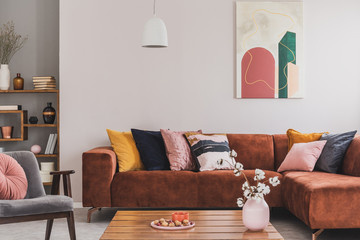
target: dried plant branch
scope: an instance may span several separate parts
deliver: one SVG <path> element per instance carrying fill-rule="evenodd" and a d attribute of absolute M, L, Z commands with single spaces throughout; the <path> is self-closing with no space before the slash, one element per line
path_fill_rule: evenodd
<path fill-rule="evenodd" d="M 9 64 L 11 60 L 15 53 L 21 49 L 26 41 L 27 41 L 28 37 L 23 37 L 15 32 L 14 22 L 10 21 L 5 24 L 4 23 L 2 27 L 0 27 L 0 63 L 3 64 Z"/>

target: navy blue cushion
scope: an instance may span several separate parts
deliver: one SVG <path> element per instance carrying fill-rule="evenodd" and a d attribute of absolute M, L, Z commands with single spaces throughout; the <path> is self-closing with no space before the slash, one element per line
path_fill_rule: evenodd
<path fill-rule="evenodd" d="M 322 152 L 315 166 L 315 170 L 317 170 L 332 173 L 338 173 L 340 170 L 344 156 L 349 146 L 357 131 L 353 131 L 339 134 L 323 134 L 320 140 L 327 140 Z"/>
<path fill-rule="evenodd" d="M 147 131 L 135 129 L 131 129 L 132 134 L 139 152 L 141 160 L 147 170 L 170 170 L 170 165 L 168 159 L 166 155 L 165 145 L 160 131 Z"/>

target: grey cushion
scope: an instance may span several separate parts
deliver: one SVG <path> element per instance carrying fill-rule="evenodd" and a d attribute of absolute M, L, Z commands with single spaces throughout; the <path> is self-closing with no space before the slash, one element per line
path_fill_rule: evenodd
<path fill-rule="evenodd" d="M 73 211 L 73 202 L 72 198 L 66 196 L 60 195 L 48 195 L 40 197 L 30 199 L 12 200 L 0 200 L 0 217 L 6 217 L 21 216 L 37 214 L 59 212 Z"/>
<path fill-rule="evenodd" d="M 342 164 L 343 159 L 349 146 L 357 131 L 353 131 L 339 134 L 323 134 L 320 140 L 327 140 L 327 141 L 317 162 L 315 166 L 315 170 L 317 170 L 332 173 L 338 173 Z"/>
<path fill-rule="evenodd" d="M 17 151 L 15 152 L 4 152 L 4 154 L 6 154 L 14 158 L 23 168 L 25 172 L 27 178 L 28 184 L 28 189 L 25 198 L 34 198 L 38 197 L 43 196 L 45 195 L 45 191 L 42 183 L 39 170 L 39 166 L 37 160 L 35 156 L 32 152 L 26 151 Z"/>

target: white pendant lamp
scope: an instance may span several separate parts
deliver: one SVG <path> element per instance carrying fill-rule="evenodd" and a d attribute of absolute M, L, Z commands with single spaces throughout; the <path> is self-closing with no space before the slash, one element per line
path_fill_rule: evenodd
<path fill-rule="evenodd" d="M 153 13 L 153 17 L 147 21 L 144 27 L 142 42 L 142 47 L 155 48 L 167 47 L 168 45 L 167 30 L 164 21 L 156 16 L 156 0 L 154 0 Z"/>

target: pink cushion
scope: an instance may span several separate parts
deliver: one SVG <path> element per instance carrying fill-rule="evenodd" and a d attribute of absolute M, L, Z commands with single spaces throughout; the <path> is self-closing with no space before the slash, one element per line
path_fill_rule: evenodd
<path fill-rule="evenodd" d="M 23 199 L 27 192 L 28 182 L 24 171 L 22 167 L 18 163 L 15 159 L 5 154 L 0 153 L 0 199 L 5 200 L 10 200 Z"/>
<path fill-rule="evenodd" d="M 280 172 L 291 170 L 309 171 L 313 171 L 315 165 L 323 149 L 326 142 L 326 140 L 316 141 L 305 143 L 295 143 L 286 156 L 284 160 L 277 171 Z"/>
<path fill-rule="evenodd" d="M 170 163 L 170 169 L 175 171 L 184 170 L 195 170 L 196 166 L 193 158 L 191 152 L 189 145 L 184 135 L 187 131 L 170 131 L 172 130 L 160 129 L 161 133 L 164 140 L 166 149 L 166 153 Z M 201 129 L 197 131 L 193 131 L 195 133 L 201 133 Z M 192 132 L 192 131 L 188 131 L 188 132 Z"/>

